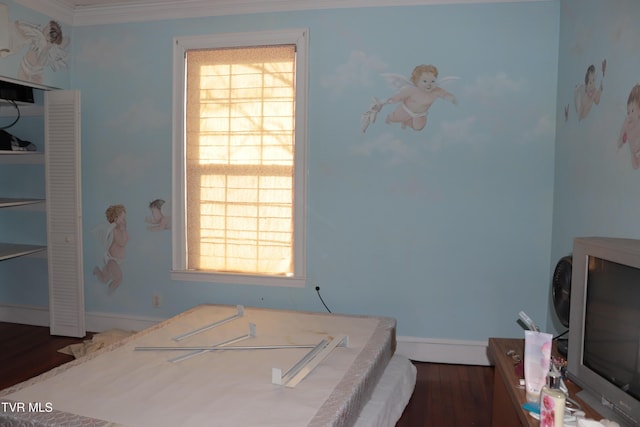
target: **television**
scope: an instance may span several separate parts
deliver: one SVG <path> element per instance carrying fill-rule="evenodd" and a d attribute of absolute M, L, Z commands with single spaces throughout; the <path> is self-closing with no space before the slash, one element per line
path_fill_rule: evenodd
<path fill-rule="evenodd" d="M 640 426 L 640 240 L 599 237 L 575 238 L 573 245 L 567 373 L 569 378 L 583 389 L 578 396 L 605 418 L 617 421 L 620 425 Z"/>

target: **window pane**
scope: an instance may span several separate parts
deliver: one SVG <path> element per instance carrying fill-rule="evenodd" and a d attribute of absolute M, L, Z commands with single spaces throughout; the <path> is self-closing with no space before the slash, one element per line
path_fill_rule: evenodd
<path fill-rule="evenodd" d="M 295 45 L 187 51 L 186 137 L 187 197 L 187 231 L 188 269 L 274 275 L 291 275 L 293 271 L 293 195 L 295 68 Z"/>

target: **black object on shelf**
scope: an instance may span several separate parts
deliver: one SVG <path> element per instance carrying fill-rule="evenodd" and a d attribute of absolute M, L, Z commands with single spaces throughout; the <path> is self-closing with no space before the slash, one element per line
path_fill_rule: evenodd
<path fill-rule="evenodd" d="M 0 80 L 0 99 L 9 100 L 19 102 L 34 103 L 34 97 L 33 88 L 14 83 L 9 82 Z"/>
<path fill-rule="evenodd" d="M 0 150 L 19 151 L 37 151 L 37 147 L 32 143 L 28 141 L 18 138 L 8 132 L 4 130 L 0 129 Z"/>

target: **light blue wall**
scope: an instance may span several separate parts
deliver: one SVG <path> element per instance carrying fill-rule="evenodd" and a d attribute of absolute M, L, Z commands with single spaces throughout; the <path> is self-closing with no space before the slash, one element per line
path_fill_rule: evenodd
<path fill-rule="evenodd" d="M 551 1 L 328 10 L 220 17 L 75 28 L 71 86 L 82 91 L 82 135 L 85 292 L 87 311 L 164 318 L 202 302 L 323 311 L 314 287 L 320 285 L 323 298 L 334 312 L 393 316 L 397 319 L 399 336 L 483 340 L 491 336 L 522 336 L 516 321 L 518 311 L 525 310 L 536 320 L 546 317 L 549 290 L 560 3 Z M 144 221 L 151 199 L 171 199 L 171 83 L 172 40 L 175 36 L 302 27 L 310 28 L 308 255 L 308 283 L 304 290 L 171 281 L 171 232 L 149 232 Z M 393 107 L 388 105 L 364 135 L 359 120 L 374 96 L 384 99 L 394 93 L 380 74 L 385 72 L 409 75 L 414 66 L 424 63 L 437 65 L 441 76 L 460 77 L 444 87 L 457 97 L 457 106 L 440 99 L 431 107 L 426 128 L 418 132 L 383 122 Z M 125 280 L 112 294 L 91 274 L 104 252 L 98 237 L 106 222 L 103 211 L 116 202 L 126 205 L 130 239 L 122 268 Z M 162 308 L 152 308 L 152 294 L 162 296 Z M 17 296 L 11 302 L 26 303 Z"/>
<path fill-rule="evenodd" d="M 571 253 L 574 237 L 595 235 L 617 237 L 640 238 L 640 230 L 637 219 L 640 215 L 640 170 L 633 169 L 628 142 L 618 149 L 618 140 L 627 112 L 627 100 L 632 87 L 640 82 L 640 32 L 636 17 L 640 16 L 640 3 L 630 0 L 603 1 L 599 0 L 586 0 L 581 2 L 563 1 L 559 51 L 558 104 L 552 256 L 553 261 Z M 599 105 L 594 105 L 587 116 L 580 121 L 576 116 L 573 99 L 575 86 L 581 82 L 590 63 L 596 65 L 598 86 L 602 80 L 603 88 Z M 601 63 L 606 58 L 606 72 L 603 79 Z M 569 116 L 565 122 L 564 109 L 569 105 Z M 551 309 L 551 321 L 555 319 Z"/>

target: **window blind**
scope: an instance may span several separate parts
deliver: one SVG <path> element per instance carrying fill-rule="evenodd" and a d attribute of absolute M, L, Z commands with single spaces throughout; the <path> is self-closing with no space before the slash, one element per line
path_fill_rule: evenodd
<path fill-rule="evenodd" d="M 194 50 L 187 51 L 185 136 L 186 144 L 187 263 L 188 269 L 249 274 L 293 275 L 293 203 L 295 80 L 295 45 L 273 46 Z"/>

